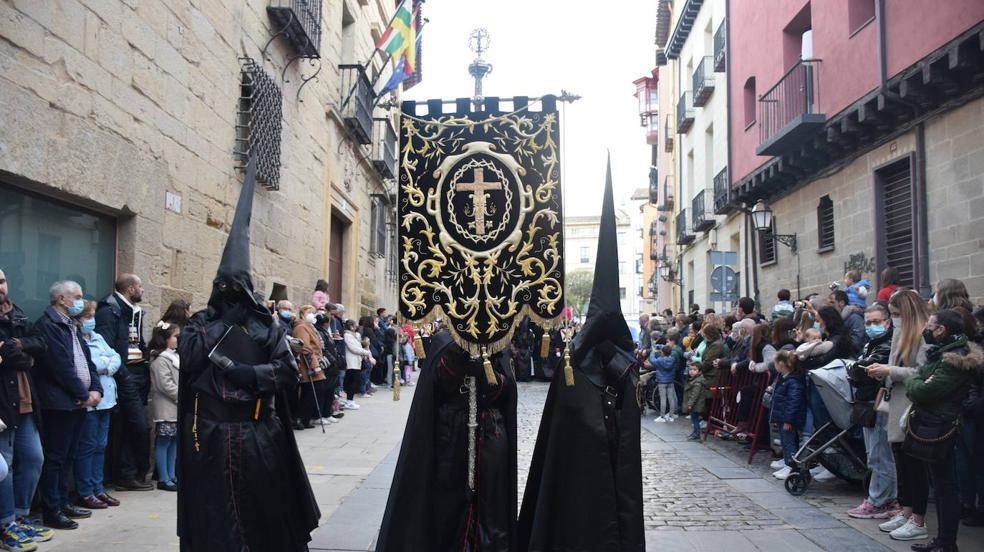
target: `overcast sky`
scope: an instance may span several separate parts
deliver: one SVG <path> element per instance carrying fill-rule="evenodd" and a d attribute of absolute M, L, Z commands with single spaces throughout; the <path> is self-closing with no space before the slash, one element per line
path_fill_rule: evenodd
<path fill-rule="evenodd" d="M 648 186 L 649 150 L 639 119 L 632 81 L 646 74 L 653 68 L 655 55 L 654 38 L 656 3 L 650 0 L 619 0 L 606 3 L 551 0 L 426 0 L 423 10 L 429 21 L 422 36 L 423 62 L 423 81 L 405 94 L 405 99 L 418 100 L 471 97 L 474 83 L 466 68 L 475 57 L 467 45 L 471 29 L 484 26 L 491 35 L 491 49 L 483 56 L 495 68 L 484 80 L 485 96 L 539 96 L 549 93 L 560 94 L 561 88 L 582 96 L 581 100 L 560 109 L 567 109 L 562 132 L 563 177 L 567 211 L 571 215 L 598 214 L 604 177 L 606 150 L 611 150 L 616 201 L 628 197 L 635 188 Z"/>

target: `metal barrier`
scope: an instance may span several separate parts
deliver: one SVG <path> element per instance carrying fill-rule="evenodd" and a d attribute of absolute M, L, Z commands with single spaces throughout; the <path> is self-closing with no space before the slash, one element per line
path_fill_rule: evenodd
<path fill-rule="evenodd" d="M 751 448 L 748 458 L 749 465 L 758 450 L 758 444 L 764 418 L 769 414 L 762 404 L 764 393 L 772 378 L 770 372 L 756 373 L 743 368 L 732 375 L 729 367 L 721 367 L 716 385 L 710 388 L 713 396 L 704 437 L 705 441 L 709 433 L 716 435 L 721 432 L 734 433 L 737 428 L 738 393 L 747 387 L 754 388 L 747 430 L 742 432 L 751 439 Z"/>

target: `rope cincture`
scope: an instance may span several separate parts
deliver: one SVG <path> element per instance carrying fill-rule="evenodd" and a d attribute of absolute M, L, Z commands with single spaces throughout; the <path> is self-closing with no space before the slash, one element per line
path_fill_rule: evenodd
<path fill-rule="evenodd" d="M 196 392 L 194 400 L 194 411 L 193 420 L 192 431 L 194 442 L 194 447 L 196 452 L 200 452 L 200 445 L 198 437 L 198 428 L 197 424 L 198 420 L 199 404 L 199 396 Z"/>

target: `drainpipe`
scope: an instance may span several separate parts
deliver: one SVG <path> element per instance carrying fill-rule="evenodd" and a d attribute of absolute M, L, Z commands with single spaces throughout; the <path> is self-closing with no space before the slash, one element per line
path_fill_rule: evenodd
<path fill-rule="evenodd" d="M 932 293 L 929 271 L 928 252 L 928 201 L 926 181 L 925 130 L 924 123 L 919 123 L 916 128 L 915 168 L 914 166 L 915 186 L 914 194 L 917 222 L 916 237 L 916 267 L 917 283 L 920 295 L 924 297 L 931 297 Z"/>
<path fill-rule="evenodd" d="M 879 76 L 880 90 L 885 91 L 887 80 L 887 59 L 886 36 L 885 0 L 876 0 L 875 13 L 877 28 L 877 45 L 879 64 Z"/>
<path fill-rule="evenodd" d="M 677 204 L 677 212 L 686 206 L 679 204 L 684 202 L 683 187 L 684 189 L 682 166 L 682 135 L 677 127 L 677 145 L 675 149 L 678 160 L 677 185 L 678 183 Z M 684 248 L 681 247 L 678 256 L 679 271 L 680 305 L 681 312 L 689 312 L 689 305 L 686 304 L 685 296 L 684 263 Z M 676 69 L 677 93 L 675 97 L 679 102 L 683 92 L 681 76 L 682 72 L 679 54 L 676 63 Z M 678 236 L 680 233 L 680 229 L 676 228 Z M 676 124 L 678 128 L 679 120 Z M 675 109 L 674 116 L 676 116 Z"/>

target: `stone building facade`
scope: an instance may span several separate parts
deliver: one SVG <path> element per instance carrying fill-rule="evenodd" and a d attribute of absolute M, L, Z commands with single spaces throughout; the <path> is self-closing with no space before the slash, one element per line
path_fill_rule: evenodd
<path fill-rule="evenodd" d="M 80 279 L 89 298 L 109 293 L 115 273 L 133 271 L 144 278 L 146 305 L 154 316 L 174 298 L 184 298 L 200 309 L 207 299 L 243 177 L 235 152 L 243 137 L 243 58 L 253 59 L 280 92 L 279 189 L 257 188 L 253 215 L 252 256 L 255 289 L 268 295 L 275 283 L 285 285 L 294 304 L 307 303 L 317 279 L 329 279 L 334 300 L 347 304 L 349 316 L 378 305 L 395 307 L 395 273 L 387 254 L 392 251 L 388 202 L 396 188 L 374 168 L 372 146 L 358 144 L 345 120 L 342 65 L 366 62 L 393 9 L 393 2 L 362 0 L 293 2 L 321 12 L 310 24 L 319 29 L 320 59 L 288 60 L 297 53 L 282 36 L 263 49 L 279 27 L 267 13 L 267 0 L 193 2 L 189 1 L 75 0 L 40 2 L 17 0 L 0 5 L 0 262 L 10 281 L 12 296 L 36 315 L 47 300 L 47 285 L 59 278 Z M 368 71 L 371 77 L 384 66 L 378 55 Z M 386 118 L 389 112 L 376 108 L 375 117 Z M 318 70 L 317 79 L 303 82 Z"/>

